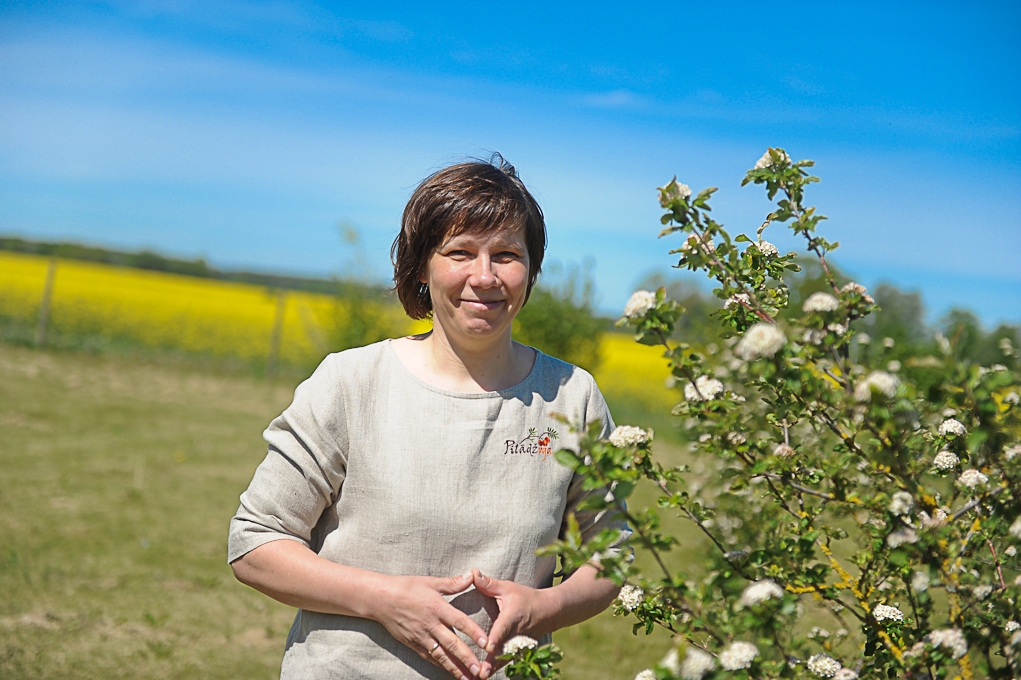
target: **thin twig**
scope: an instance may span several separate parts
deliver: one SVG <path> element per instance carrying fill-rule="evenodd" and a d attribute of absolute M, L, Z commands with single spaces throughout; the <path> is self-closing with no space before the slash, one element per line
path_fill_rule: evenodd
<path fill-rule="evenodd" d="M 830 501 L 836 501 L 840 500 L 831 494 L 806 487 L 774 473 L 763 472 L 752 477 L 764 477 L 777 480 L 782 481 L 787 485 L 801 492 L 821 498 Z"/>
<path fill-rule="evenodd" d="M 992 542 L 988 538 L 986 541 L 994 560 L 996 566 L 996 570 L 999 578 L 1001 589 L 1006 589 L 1006 586 L 1001 565 Z"/>
<path fill-rule="evenodd" d="M 964 506 L 954 513 L 947 521 L 951 522 L 955 521 L 968 512 L 979 505 L 985 500 L 993 497 L 1004 491 L 1009 487 L 1003 485 L 983 497 L 975 499 Z"/>

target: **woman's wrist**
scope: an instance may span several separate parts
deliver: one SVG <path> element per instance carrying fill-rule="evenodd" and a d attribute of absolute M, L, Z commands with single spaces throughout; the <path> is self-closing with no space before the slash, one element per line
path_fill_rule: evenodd
<path fill-rule="evenodd" d="M 537 635 L 550 634 L 570 624 L 562 621 L 566 603 L 564 595 L 563 584 L 559 584 L 548 588 L 539 589 L 535 591 L 537 600 L 537 619 L 535 629 Z"/>
<path fill-rule="evenodd" d="M 603 611 L 615 599 L 618 589 L 610 580 L 598 578 L 598 570 L 591 566 L 584 566 L 558 585 L 546 589 L 550 597 L 549 603 L 553 608 L 553 613 L 550 619 L 551 629 L 543 632 L 551 632 L 580 623 Z"/>

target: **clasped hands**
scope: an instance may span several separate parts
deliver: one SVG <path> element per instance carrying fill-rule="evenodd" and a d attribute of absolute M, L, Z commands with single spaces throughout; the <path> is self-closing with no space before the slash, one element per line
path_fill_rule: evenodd
<path fill-rule="evenodd" d="M 516 635 L 528 635 L 535 638 L 552 631 L 551 623 L 558 610 L 554 589 L 536 589 L 516 583 L 483 575 L 477 568 L 465 574 L 448 578 L 417 576 L 395 576 L 390 578 L 385 598 L 376 618 L 398 640 L 415 651 L 422 657 L 443 668 L 460 680 L 487 680 L 503 664 L 495 658 L 500 655 L 505 641 Z M 464 592 L 473 586 L 484 595 L 496 600 L 499 612 L 488 635 L 475 621 L 446 601 L 443 596 Z M 480 661 L 454 630 L 464 634 L 486 652 L 486 658 Z"/>

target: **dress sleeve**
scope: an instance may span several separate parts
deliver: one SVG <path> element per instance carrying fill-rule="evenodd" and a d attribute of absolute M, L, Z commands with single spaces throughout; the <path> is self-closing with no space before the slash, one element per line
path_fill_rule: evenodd
<path fill-rule="evenodd" d="M 279 539 L 295 540 L 311 548 L 313 530 L 325 509 L 336 501 L 346 474 L 348 442 L 344 407 L 336 363 L 328 356 L 311 376 L 297 387 L 292 404 L 268 426 L 263 435 L 268 444 L 268 454 L 259 466 L 248 488 L 241 496 L 239 509 L 231 521 L 228 544 L 228 562 L 232 562 L 260 545 Z"/>
<path fill-rule="evenodd" d="M 629 538 L 632 533 L 623 518 L 617 517 L 613 509 L 599 511 L 591 510 L 576 511 L 577 506 L 592 494 L 606 495 L 610 490 L 604 488 L 585 491 L 583 487 L 584 476 L 575 473 L 569 486 L 564 518 L 561 528 L 560 538 L 562 539 L 566 530 L 568 515 L 573 512 L 578 523 L 583 542 L 587 542 L 607 528 L 619 530 L 619 536 L 614 545 L 618 546 Z M 608 407 L 594 380 L 590 376 L 591 390 L 585 412 L 585 427 L 597 420 L 602 424 L 600 437 L 606 439 L 615 427 Z M 619 548 L 613 547 L 612 552 L 619 552 Z"/>

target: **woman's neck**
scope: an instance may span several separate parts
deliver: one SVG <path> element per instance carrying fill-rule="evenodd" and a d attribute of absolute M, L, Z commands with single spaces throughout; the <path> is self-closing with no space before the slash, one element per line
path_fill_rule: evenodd
<path fill-rule="evenodd" d="M 536 355 L 535 351 L 512 341 L 509 333 L 500 337 L 489 339 L 476 339 L 472 342 L 460 342 L 444 333 L 442 327 L 437 324 L 431 333 L 415 338 L 404 338 L 392 344 L 402 362 L 417 377 L 434 386 L 456 392 L 485 392 L 502 390 L 522 382 L 532 370 Z"/>

